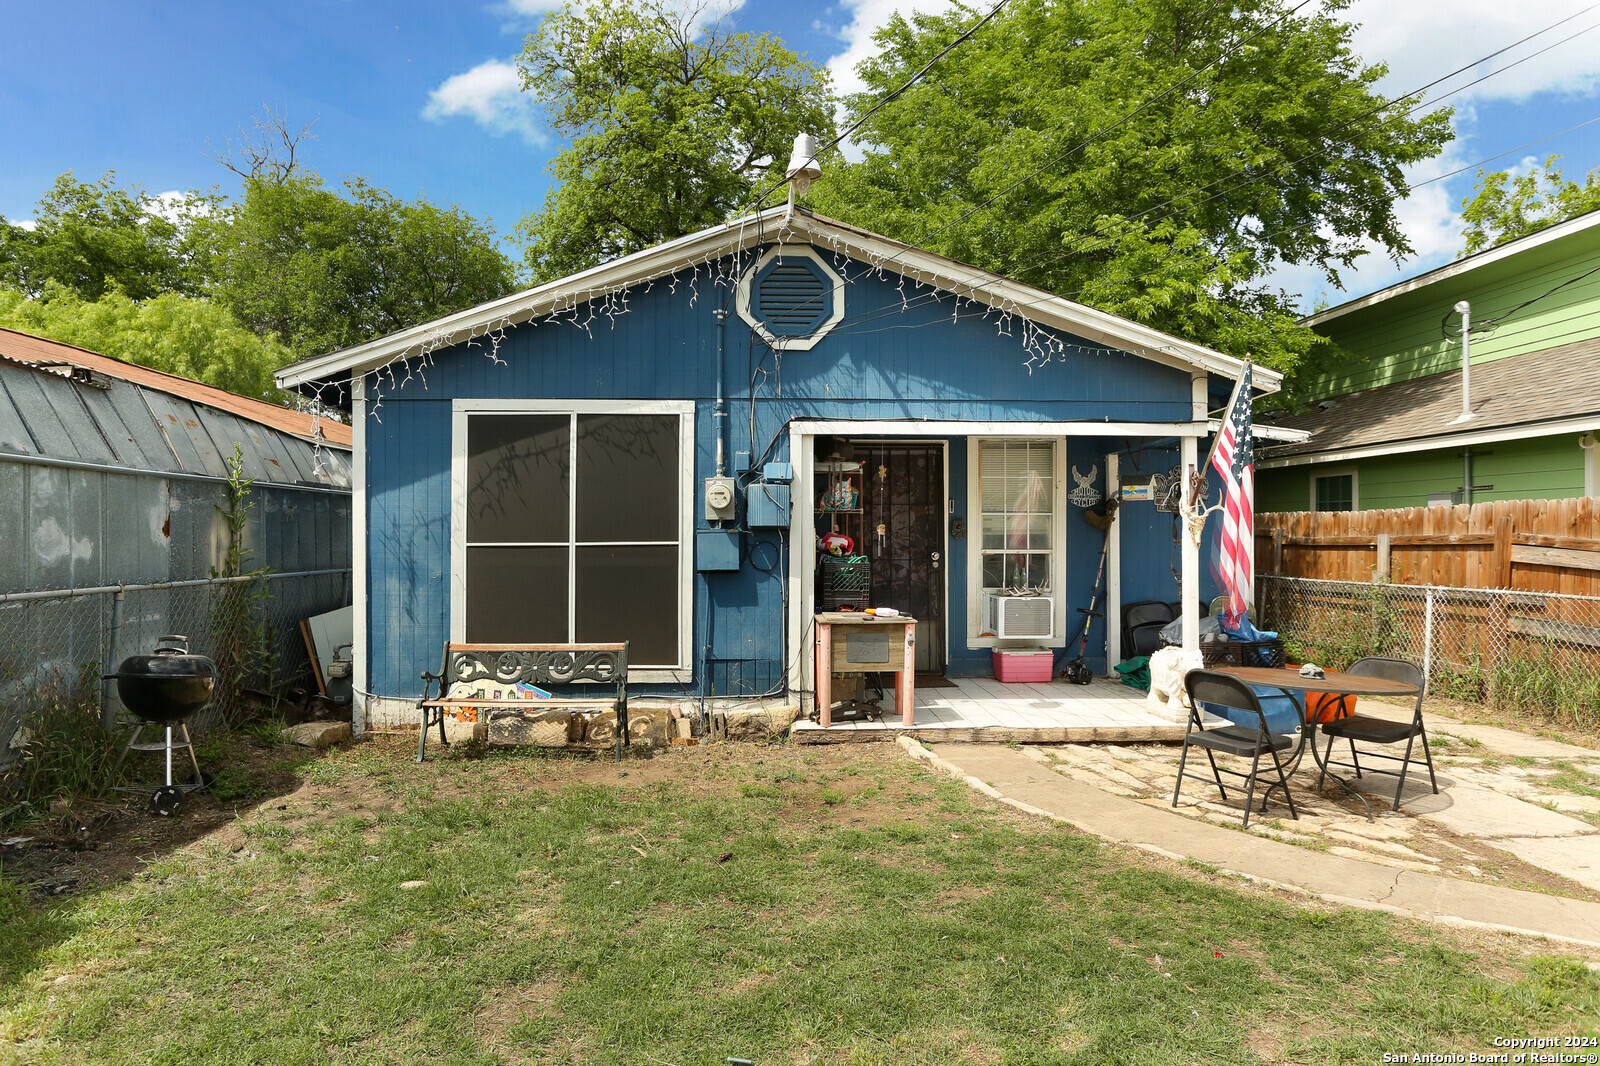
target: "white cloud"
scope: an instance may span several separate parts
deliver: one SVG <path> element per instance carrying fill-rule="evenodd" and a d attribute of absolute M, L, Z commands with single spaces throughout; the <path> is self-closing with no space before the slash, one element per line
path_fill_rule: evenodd
<path fill-rule="evenodd" d="M 37 220 L 30 218 L 28 219 L 22 219 L 12 220 L 12 224 L 21 229 L 31 232 L 37 230 Z"/>
<path fill-rule="evenodd" d="M 144 206 L 147 213 L 174 223 L 182 223 L 186 218 L 198 215 L 210 215 L 212 206 L 202 201 L 189 206 L 189 193 L 182 190 L 170 190 L 151 196 Z"/>
<path fill-rule="evenodd" d="M 1590 6 L 1582 0 L 1404 0 L 1355 0 L 1343 17 L 1359 25 L 1352 42 L 1356 52 L 1369 62 L 1386 61 L 1391 71 L 1379 84 L 1380 92 L 1397 93 L 1409 91 Z M 1431 90 L 1430 96 L 1478 78 L 1552 45 L 1556 46 L 1450 98 L 1450 103 L 1495 100 L 1522 101 L 1539 92 L 1587 94 L 1600 87 L 1600 30 L 1557 44 L 1597 23 L 1593 13 L 1579 16 Z"/>
<path fill-rule="evenodd" d="M 465 72 L 452 75 L 431 92 L 421 115 L 432 122 L 465 115 L 496 137 L 514 132 L 533 148 L 548 148 L 551 140 L 542 125 L 537 104 L 521 92 L 521 78 L 513 60 L 490 59 Z M 691 17 L 691 27 L 699 31 L 743 6 L 745 0 L 667 0 L 668 9 Z M 507 33 L 524 34 L 530 20 L 536 21 L 564 6 L 564 0 L 506 0 L 495 8 L 513 21 L 504 28 Z"/>
<path fill-rule="evenodd" d="M 836 88 L 843 93 L 861 92 L 867 87 L 856 72 L 856 67 L 865 60 L 877 54 L 879 50 L 872 35 L 897 13 L 909 17 L 914 13 L 937 13 L 948 11 L 953 5 L 947 0 L 844 0 L 839 6 L 849 12 L 850 22 L 830 30 L 845 44 L 844 50 L 829 59 L 827 65 Z"/>
<path fill-rule="evenodd" d="M 464 115 L 495 136 L 517 133 L 528 144 L 535 147 L 547 147 L 549 139 L 540 126 L 537 106 L 532 99 L 522 94 L 520 74 L 514 64 L 508 61 L 490 59 L 465 72 L 451 76 L 431 92 L 427 104 L 421 112 L 423 118 L 436 122 Z"/>
<path fill-rule="evenodd" d="M 1344 16 L 1358 25 L 1351 46 L 1366 62 L 1387 62 L 1390 71 L 1378 84 L 1377 91 L 1390 95 L 1405 94 L 1585 8 L 1583 0 L 1406 0 L 1355 0 Z M 1503 68 L 1507 68 L 1441 102 L 1455 107 L 1454 124 L 1458 137 L 1468 137 L 1478 126 L 1478 104 L 1493 101 L 1521 104 L 1540 94 L 1593 95 L 1600 86 L 1600 32 L 1583 32 L 1600 21 L 1593 14 L 1579 16 L 1429 90 L 1429 100 Z M 1361 294 L 1370 293 L 1452 261 L 1461 250 L 1464 225 L 1458 209 L 1464 183 L 1472 180 L 1470 172 L 1453 180 L 1427 185 L 1396 205 L 1396 216 L 1415 251 L 1398 267 L 1373 244 L 1356 269 L 1342 272 L 1343 289 L 1331 289 L 1315 270 L 1288 267 L 1273 274 L 1272 283 L 1305 295 L 1302 306 L 1307 312 L 1320 304 L 1336 305 Z M 1439 157 L 1407 170 L 1411 184 L 1456 169 L 1482 153 L 1457 141 Z M 1543 158 L 1530 156 L 1508 167 L 1504 160 L 1487 163 L 1522 174 Z"/>

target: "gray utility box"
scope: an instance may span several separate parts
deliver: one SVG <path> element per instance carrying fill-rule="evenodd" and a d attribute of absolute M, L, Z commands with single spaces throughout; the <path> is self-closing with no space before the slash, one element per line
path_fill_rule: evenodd
<path fill-rule="evenodd" d="M 750 528 L 786 528 L 790 523 L 791 489 L 789 485 L 769 482 L 755 482 L 749 486 L 747 494 L 747 523 Z"/>
<path fill-rule="evenodd" d="M 732 530 L 696 530 L 696 570 L 702 572 L 735 571 L 740 570 L 741 554 L 741 534 Z"/>

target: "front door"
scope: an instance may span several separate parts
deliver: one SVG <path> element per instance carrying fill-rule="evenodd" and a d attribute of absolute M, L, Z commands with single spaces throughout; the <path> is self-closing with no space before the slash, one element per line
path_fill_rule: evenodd
<path fill-rule="evenodd" d="M 944 586 L 946 570 L 944 531 L 947 511 L 943 443 L 889 443 L 878 441 L 854 441 L 855 459 L 862 463 L 863 543 L 856 549 L 871 558 L 871 604 L 895 608 L 917 618 L 916 671 L 942 673 L 945 665 Z"/>

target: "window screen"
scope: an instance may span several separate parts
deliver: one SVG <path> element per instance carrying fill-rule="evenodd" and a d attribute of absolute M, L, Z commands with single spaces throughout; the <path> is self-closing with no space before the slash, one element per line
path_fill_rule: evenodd
<path fill-rule="evenodd" d="M 1319 476 L 1315 480 L 1316 511 L 1349 511 L 1354 509 L 1354 475 L 1350 474 Z"/>
<path fill-rule="evenodd" d="M 680 667 L 679 598 L 682 593 L 680 519 L 686 491 L 681 474 L 681 419 L 675 414 L 483 414 L 467 416 L 465 639 L 475 643 L 630 642 L 630 667 Z"/>
<path fill-rule="evenodd" d="M 1048 440 L 980 441 L 982 587 L 986 589 L 1049 589 L 1052 569 L 1054 480 L 1053 467 L 1054 443 Z"/>

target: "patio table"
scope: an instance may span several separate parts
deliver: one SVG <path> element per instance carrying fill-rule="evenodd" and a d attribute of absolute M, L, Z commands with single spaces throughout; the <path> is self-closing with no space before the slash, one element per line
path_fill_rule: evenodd
<path fill-rule="evenodd" d="M 1322 678 L 1305 677 L 1296 669 L 1281 668 L 1220 666 L 1206 667 L 1235 677 L 1249 685 L 1276 688 L 1287 695 L 1292 691 L 1329 694 L 1338 697 L 1340 707 L 1338 717 L 1345 717 L 1350 713 L 1343 700 L 1348 697 L 1365 695 L 1374 696 L 1406 697 L 1417 695 L 1418 689 L 1414 686 L 1390 679 L 1325 670 Z M 1371 809 L 1364 796 L 1328 768 L 1313 738 L 1315 722 L 1302 721 L 1299 740 L 1288 769 L 1289 774 L 1296 771 L 1308 742 L 1319 771 L 1340 784 L 1346 792 L 1359 798 L 1367 808 L 1369 821 L 1373 820 Z"/>

